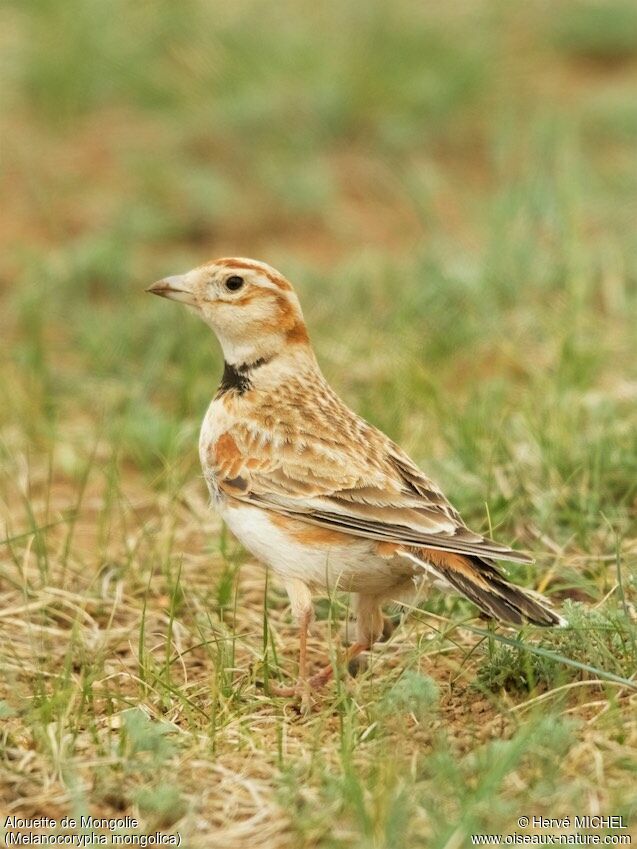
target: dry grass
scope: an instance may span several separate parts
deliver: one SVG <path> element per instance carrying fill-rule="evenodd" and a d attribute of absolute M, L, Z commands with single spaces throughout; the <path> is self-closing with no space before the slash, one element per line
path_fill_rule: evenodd
<path fill-rule="evenodd" d="M 50 484 L 48 467 L 31 467 L 29 499 L 37 531 L 11 543 L 12 566 L 4 573 L 10 584 L 1 618 L 6 703 L 16 706 L 4 719 L 5 780 L 2 801 L 5 814 L 53 816 L 84 811 L 100 817 L 137 816 L 147 830 L 179 831 L 188 845 L 208 845 L 211 838 L 227 846 L 366 845 L 398 845 L 396 834 L 416 845 L 441 833 L 439 804 L 461 835 L 527 810 L 554 816 L 556 798 L 570 811 L 609 811 L 626 802 L 626 767 L 637 754 L 637 729 L 632 721 L 637 697 L 629 688 L 589 676 L 525 694 L 480 690 L 475 670 L 486 662 L 485 651 L 460 617 L 414 613 L 375 654 L 368 669 L 354 680 L 344 675 L 310 716 L 300 716 L 292 704 L 266 696 L 260 684 L 276 653 L 282 670 L 293 675 L 292 655 L 296 636 L 283 594 L 270 587 L 267 617 L 268 641 L 264 637 L 264 574 L 227 540 L 210 548 L 221 532 L 198 483 L 187 484 L 172 497 L 151 491 L 130 472 L 123 487 L 102 481 L 99 451 L 80 493 Z M 336 649 L 336 627 L 328 615 L 316 624 L 310 650 L 315 662 Z"/>

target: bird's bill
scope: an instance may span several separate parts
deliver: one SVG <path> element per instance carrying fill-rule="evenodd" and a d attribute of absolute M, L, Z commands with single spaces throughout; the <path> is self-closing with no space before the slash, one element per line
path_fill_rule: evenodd
<path fill-rule="evenodd" d="M 186 304 L 191 305 L 195 304 L 194 294 L 187 280 L 187 275 L 177 275 L 164 278 L 150 285 L 146 290 L 147 292 Z"/>

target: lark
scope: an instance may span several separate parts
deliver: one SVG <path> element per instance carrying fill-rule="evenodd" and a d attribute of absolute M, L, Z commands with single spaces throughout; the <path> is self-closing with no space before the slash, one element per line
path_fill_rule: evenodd
<path fill-rule="evenodd" d="M 438 486 L 388 436 L 353 412 L 338 396 L 324 378 L 312 348 L 298 298 L 287 278 L 266 263 L 244 258 L 222 258 L 152 284 L 147 291 L 185 304 L 212 328 L 222 348 L 225 364 L 220 384 L 203 420 L 199 444 L 201 466 L 216 510 L 243 546 L 282 579 L 300 629 L 299 676 L 295 686 L 274 688 L 279 695 L 304 695 L 325 684 L 333 673 L 329 664 L 310 678 L 308 671 L 307 636 L 313 617 L 313 597 L 340 591 L 351 593 L 356 619 L 356 637 L 346 653 L 349 661 L 372 646 L 384 632 L 383 606 L 388 602 L 406 600 L 418 589 L 438 586 L 462 593 L 489 617 L 512 624 L 561 625 L 565 622 L 538 593 L 511 584 L 498 566 L 497 561 L 533 562 L 529 556 L 469 529 Z"/>

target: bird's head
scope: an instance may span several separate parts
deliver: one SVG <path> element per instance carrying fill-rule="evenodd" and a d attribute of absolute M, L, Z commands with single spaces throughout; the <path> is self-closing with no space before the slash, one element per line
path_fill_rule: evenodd
<path fill-rule="evenodd" d="M 290 283 L 278 272 L 266 263 L 244 258 L 223 258 L 209 262 L 183 274 L 167 277 L 152 284 L 146 291 L 183 303 L 200 316 L 214 331 L 222 347 L 226 362 L 233 365 L 249 362 L 280 353 L 289 345 L 308 347 L 309 341 L 299 301 Z"/>

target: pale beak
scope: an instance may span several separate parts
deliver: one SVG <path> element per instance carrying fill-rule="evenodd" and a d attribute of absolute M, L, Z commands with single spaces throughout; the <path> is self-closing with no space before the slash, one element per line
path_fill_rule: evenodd
<path fill-rule="evenodd" d="M 187 281 L 187 275 L 177 275 L 164 278 L 150 285 L 146 290 L 147 292 L 190 305 L 195 305 L 195 301 L 194 294 Z"/>

